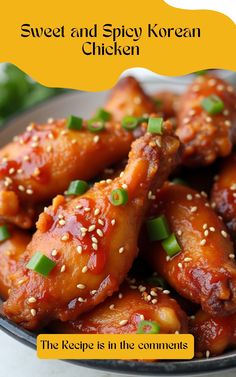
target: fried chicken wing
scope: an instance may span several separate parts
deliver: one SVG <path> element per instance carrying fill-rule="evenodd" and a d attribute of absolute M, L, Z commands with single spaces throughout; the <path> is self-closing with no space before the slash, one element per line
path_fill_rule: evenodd
<path fill-rule="evenodd" d="M 58 196 L 53 200 L 53 204 L 41 215 L 37 224 L 37 230 L 14 277 L 14 285 L 9 298 L 4 307 L 5 314 L 14 321 L 29 329 L 36 329 L 42 327 L 51 320 L 58 319 L 62 321 L 74 320 L 82 313 L 91 309 L 117 290 L 130 268 L 137 253 L 137 240 L 139 231 L 149 203 L 148 192 L 156 187 L 160 187 L 170 172 L 176 160 L 180 141 L 172 135 L 171 125 L 167 122 L 162 135 L 153 135 L 148 133 L 133 143 L 126 169 L 122 175 L 116 179 L 98 183 L 84 194 L 68 200 L 62 196 Z M 56 266 L 46 278 L 26 267 L 27 263 L 37 250 L 41 252 L 56 262 Z M 124 205 L 114 205 L 114 200 L 118 194 L 117 189 L 124 200 Z M 34 304 L 29 303 L 29 297 L 34 297 Z M 26 281 L 22 285 L 18 286 L 23 277 Z M 113 201 L 110 200 L 113 192 Z"/>
<path fill-rule="evenodd" d="M 105 105 L 105 109 L 111 112 L 112 116 L 115 121 L 121 121 L 124 116 L 131 115 L 137 117 L 145 115 L 143 114 L 148 114 L 157 113 L 158 109 L 153 99 L 146 94 L 143 90 L 139 83 L 134 77 L 128 76 L 118 81 L 118 82 L 111 92 L 109 97 Z"/>
<path fill-rule="evenodd" d="M 211 196 L 211 200 L 214 207 L 217 212 L 221 215 L 229 230 L 234 240 L 236 237 L 236 154 L 234 153 L 222 162 L 219 174 L 215 176 L 215 182 L 212 189 Z"/>
<path fill-rule="evenodd" d="M 232 86 L 219 78 L 207 75 L 198 77 L 190 86 L 182 97 L 180 101 L 177 117 L 177 134 L 185 146 L 183 157 L 183 164 L 189 166 L 198 166 L 209 165 L 218 157 L 224 157 L 230 154 L 234 142 L 236 137 L 236 95 Z M 207 111 L 203 105 L 203 100 L 210 99 L 210 109 L 208 102 Z"/>
<path fill-rule="evenodd" d="M 172 257 L 169 257 L 163 248 L 161 242 L 152 242 L 147 248 L 147 257 L 153 266 L 168 282 L 180 295 L 196 303 L 200 304 L 205 311 L 213 315 L 226 315 L 236 311 L 236 266 L 234 260 L 234 253 L 233 246 L 225 227 L 223 223 L 216 214 L 210 207 L 205 197 L 205 193 L 200 194 L 194 190 L 182 185 L 176 185 L 167 183 L 156 195 L 156 199 L 153 203 L 150 215 L 154 217 L 165 215 L 169 225 L 170 231 L 174 233 L 181 250 L 180 252 Z"/>
<path fill-rule="evenodd" d="M 136 333 L 140 322 L 144 320 L 155 322 L 160 326 L 160 333 L 187 333 L 188 327 L 188 323 L 186 315 L 175 300 L 162 292 L 159 287 L 151 287 L 144 284 L 129 283 L 131 284 L 124 283 L 120 288 L 119 292 L 108 298 L 90 312 L 82 315 L 78 320 L 63 323 L 58 321 L 49 327 L 58 333 L 88 333 L 109 334 Z"/>
<path fill-rule="evenodd" d="M 0 297 L 4 299 L 8 298 L 8 292 L 11 287 L 11 274 L 15 273 L 17 269 L 17 263 L 21 255 L 22 255 L 31 239 L 31 235 L 25 231 L 16 228 L 12 226 L 8 226 L 10 237 L 4 241 L 0 242 Z"/>
<path fill-rule="evenodd" d="M 223 317 L 221 316 L 216 316 L 214 317 L 201 310 L 196 313 L 196 315 L 191 318 L 189 323 L 190 333 L 194 334 L 195 342 L 195 353 L 196 357 L 203 357 L 216 356 L 222 354 L 225 350 L 236 346 L 236 314 L 231 314 L 233 315 Z"/>
<path fill-rule="evenodd" d="M 132 132 L 127 132 L 118 123 L 106 123 L 106 129 L 98 133 L 91 132 L 87 129 L 87 125 L 85 121 L 82 129 L 77 131 L 68 129 L 65 120 L 58 120 L 44 124 L 31 124 L 23 134 L 0 150 L 0 218 L 12 223 L 16 223 L 19 227 L 26 228 L 32 227 L 35 214 L 35 208 L 38 204 L 50 201 L 56 195 L 64 192 L 71 180 L 76 179 L 88 180 L 100 173 L 106 167 L 127 157 L 132 141 L 143 132 L 141 126 Z"/>

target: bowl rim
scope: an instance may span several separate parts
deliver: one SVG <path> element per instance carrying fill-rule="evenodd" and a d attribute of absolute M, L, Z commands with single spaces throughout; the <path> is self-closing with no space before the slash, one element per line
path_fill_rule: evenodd
<path fill-rule="evenodd" d="M 150 363 L 142 361 L 112 360 L 85 359 L 81 360 L 62 360 L 73 364 L 108 372 L 133 375 L 142 375 L 185 376 L 190 376 L 204 374 L 204 373 L 211 374 L 216 372 L 229 370 L 236 367 L 236 350 L 222 355 L 206 359 L 198 359 L 182 361 L 162 361 L 154 363 Z M 27 331 L 9 320 L 0 312 L 0 329 L 13 338 L 35 350 L 36 350 L 36 340 L 37 334 Z M 20 110 L 11 116 L 7 118 L 5 122 L 0 127 L 0 133 L 15 119 L 25 115 L 37 109 L 43 108 L 45 104 L 56 102 L 60 97 L 72 95 L 86 94 L 89 92 L 68 90 L 68 92 L 58 94 L 51 98 L 42 101 L 24 110 Z"/>

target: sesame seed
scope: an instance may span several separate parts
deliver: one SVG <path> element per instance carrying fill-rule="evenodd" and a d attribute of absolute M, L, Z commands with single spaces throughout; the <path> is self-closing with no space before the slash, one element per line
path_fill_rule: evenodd
<path fill-rule="evenodd" d="M 150 293 L 150 295 L 156 297 L 157 295 L 157 293 L 155 291 L 151 290 Z"/>
<path fill-rule="evenodd" d="M 114 219 L 111 220 L 111 225 L 114 226 L 116 222 L 116 220 Z"/>
<path fill-rule="evenodd" d="M 178 266 L 181 270 L 183 267 L 182 263 L 178 263 Z"/>
<path fill-rule="evenodd" d="M 212 122 L 212 118 L 208 116 L 206 118 L 206 122 L 211 123 Z"/>
<path fill-rule="evenodd" d="M 123 298 L 123 294 L 121 293 L 119 293 L 118 296 L 119 299 L 122 299 Z"/>
<path fill-rule="evenodd" d="M 119 249 L 119 253 L 122 254 L 124 251 L 125 250 L 124 247 L 120 247 Z"/>
<path fill-rule="evenodd" d="M 140 319 L 141 321 L 144 320 L 144 315 L 142 314 L 140 314 Z"/>
<path fill-rule="evenodd" d="M 236 193 L 233 193 L 233 197 L 235 198 L 236 197 Z"/>
<path fill-rule="evenodd" d="M 190 319 L 194 320 L 195 319 L 195 315 L 191 315 L 190 318 Z"/>
<path fill-rule="evenodd" d="M 141 293 L 145 291 L 146 291 L 146 287 L 141 285 L 138 287 L 138 288 Z"/>
<path fill-rule="evenodd" d="M 52 146 L 50 145 L 48 145 L 46 149 L 47 152 L 51 152 L 52 150 Z"/>
<path fill-rule="evenodd" d="M 122 326 L 126 325 L 128 322 L 128 320 L 123 320 L 119 322 L 119 325 Z"/>
<path fill-rule="evenodd" d="M 88 212 L 92 209 L 88 207 L 84 208 L 85 213 L 86 212 Z"/>
<path fill-rule="evenodd" d="M 25 191 L 25 187 L 23 185 L 19 185 L 18 187 L 19 191 L 24 192 Z"/>
<path fill-rule="evenodd" d="M 82 252 L 82 246 L 80 245 L 79 244 L 76 248 L 77 251 L 80 255 Z"/>
<path fill-rule="evenodd" d="M 35 317 L 37 313 L 35 309 L 31 309 L 30 312 L 33 317 Z"/>
<path fill-rule="evenodd" d="M 54 256 L 56 256 L 58 252 L 56 251 L 58 250 L 54 249 L 51 251 L 51 255 Z"/>
<path fill-rule="evenodd" d="M 66 268 L 66 266 L 64 265 L 62 265 L 60 272 L 65 272 Z"/>
<path fill-rule="evenodd" d="M 192 200 L 193 198 L 194 197 L 190 194 L 187 194 L 186 198 L 188 199 L 186 200 Z"/>
<path fill-rule="evenodd" d="M 208 85 L 211 86 L 215 86 L 216 84 L 216 80 L 215 79 L 211 79 L 208 81 Z"/>
<path fill-rule="evenodd" d="M 209 358 L 210 356 L 210 351 L 208 349 L 206 352 L 206 358 Z"/>
<path fill-rule="evenodd" d="M 236 183 L 233 183 L 230 187 L 231 190 L 236 190 Z"/>
<path fill-rule="evenodd" d="M 230 259 L 235 259 L 235 255 L 232 253 L 230 253 L 229 256 Z"/>
<path fill-rule="evenodd" d="M 228 87 L 227 85 L 227 91 L 231 93 L 234 92 L 234 88 L 233 87 L 229 85 Z"/>
<path fill-rule="evenodd" d="M 100 209 L 98 208 L 97 207 L 94 211 L 94 215 L 96 216 L 100 213 Z"/>
<path fill-rule="evenodd" d="M 91 293 L 91 295 L 95 295 L 97 292 L 97 290 L 93 290 L 89 293 Z"/>
<path fill-rule="evenodd" d="M 39 136 L 38 135 L 34 135 L 32 138 L 32 140 L 36 142 L 39 141 Z"/>
<path fill-rule="evenodd" d="M 10 168 L 9 170 L 9 174 L 14 174 L 15 173 L 15 169 L 14 168 Z"/>
<path fill-rule="evenodd" d="M 48 134 L 48 138 L 50 139 L 54 139 L 54 136 L 52 132 L 51 132 L 49 133 Z"/>
<path fill-rule="evenodd" d="M 59 220 L 59 224 L 62 226 L 66 224 L 66 221 L 64 219 L 60 219 L 62 220 Z"/>
<path fill-rule="evenodd" d="M 182 235 L 182 231 L 180 230 L 178 230 L 177 233 L 177 235 L 181 236 Z"/>
<path fill-rule="evenodd" d="M 100 237 L 103 237 L 104 234 L 103 233 L 101 230 L 102 229 L 97 229 L 96 232 Z"/>
<path fill-rule="evenodd" d="M 92 247 L 94 250 L 98 250 L 98 246 L 97 243 L 92 243 Z"/>
<path fill-rule="evenodd" d="M 207 201 L 205 204 L 205 207 L 210 207 L 209 203 Z"/>
<path fill-rule="evenodd" d="M 206 244 L 206 239 L 202 239 L 200 242 L 200 245 L 203 246 Z"/>
<path fill-rule="evenodd" d="M 216 89 L 219 91 L 223 91 L 224 90 L 224 86 L 222 84 L 218 84 L 220 85 L 217 85 Z"/>
<path fill-rule="evenodd" d="M 201 191 L 201 195 L 204 197 L 207 197 L 207 193 L 203 191 Z"/>
<path fill-rule="evenodd" d="M 206 223 L 203 225 L 203 229 L 207 229 L 208 225 Z"/>
<path fill-rule="evenodd" d="M 61 241 L 68 241 L 69 239 L 69 235 L 70 234 L 66 233 L 61 237 Z"/>
<path fill-rule="evenodd" d="M 96 137 L 95 135 L 93 139 L 94 143 L 97 143 L 99 140 L 100 138 L 97 134 Z"/>
<path fill-rule="evenodd" d="M 27 189 L 26 192 L 28 195 L 32 195 L 33 194 L 33 190 L 31 189 Z"/>
<path fill-rule="evenodd" d="M 109 307 L 110 310 L 113 310 L 115 306 L 114 304 L 111 304 Z"/>
<path fill-rule="evenodd" d="M 209 228 L 211 232 L 215 232 L 215 228 L 213 227 L 211 227 Z"/>
<path fill-rule="evenodd" d="M 76 139 L 72 139 L 71 142 L 72 144 L 76 144 L 77 142 L 77 140 Z"/>
<path fill-rule="evenodd" d="M 83 227 L 80 228 L 80 229 L 82 233 L 85 233 L 89 230 L 87 228 Z"/>
<path fill-rule="evenodd" d="M 224 124 L 226 125 L 224 126 L 230 127 L 232 124 L 230 120 L 225 120 Z"/>
<path fill-rule="evenodd" d="M 77 204 L 75 208 L 78 209 L 80 209 L 84 206 L 81 204 Z"/>
<path fill-rule="evenodd" d="M 34 142 L 31 144 L 32 148 L 37 148 L 39 144 L 36 142 Z"/>
<path fill-rule="evenodd" d="M 47 122 L 49 123 L 47 124 L 52 124 L 54 122 L 54 118 L 50 117 L 51 118 L 48 118 Z"/>
<path fill-rule="evenodd" d="M 221 235 L 225 238 L 227 238 L 227 234 L 226 231 L 222 230 L 221 233 Z"/>
<path fill-rule="evenodd" d="M 151 295 L 148 295 L 145 297 L 146 301 L 149 301 L 147 302 L 151 301 L 152 297 L 151 299 Z"/>
<path fill-rule="evenodd" d="M 78 301 L 82 303 L 87 301 L 87 299 L 82 299 L 84 298 L 80 297 L 79 296 Z"/>
<path fill-rule="evenodd" d="M 120 177 L 123 177 L 124 173 L 124 172 L 123 170 L 120 174 Z"/>
<path fill-rule="evenodd" d="M 132 284 L 128 287 L 134 290 L 138 288 L 136 285 L 132 285 Z"/>
<path fill-rule="evenodd" d="M 185 117 L 183 120 L 183 123 L 186 124 L 190 122 L 190 118 L 189 117 Z"/>
<path fill-rule="evenodd" d="M 152 304 L 155 304 L 159 301 L 157 299 L 153 299 L 151 300 Z"/>
<path fill-rule="evenodd" d="M 82 273 L 86 273 L 88 271 L 88 267 L 86 266 L 85 265 L 82 269 Z"/>
<path fill-rule="evenodd" d="M 79 284 L 78 283 L 77 288 L 81 289 L 85 289 L 86 286 L 83 284 Z"/>
<path fill-rule="evenodd" d="M 64 215 L 63 214 L 59 214 L 58 217 L 60 219 L 64 219 Z"/>
<path fill-rule="evenodd" d="M 104 226 L 104 221 L 102 219 L 98 219 L 98 222 L 99 224 Z"/>
<path fill-rule="evenodd" d="M 166 261 L 169 261 L 171 259 L 170 256 L 166 256 Z"/>
<path fill-rule="evenodd" d="M 23 157 L 24 162 L 25 161 L 29 161 L 30 159 L 31 158 L 27 155 Z"/>
<path fill-rule="evenodd" d="M 187 262 L 192 261 L 192 258 L 188 257 L 185 257 L 184 260 L 184 262 Z"/>
<path fill-rule="evenodd" d="M 190 208 L 190 211 L 193 213 L 197 211 L 197 206 L 194 206 Z"/>
<path fill-rule="evenodd" d="M 90 226 L 89 225 L 88 232 L 93 232 L 91 231 L 95 230 L 96 226 L 94 224 Z"/>
<path fill-rule="evenodd" d="M 28 300 L 29 303 L 35 303 L 36 302 L 36 298 L 34 297 L 30 297 Z"/>
<path fill-rule="evenodd" d="M 204 236 L 208 236 L 209 235 L 209 231 L 207 230 L 204 231 Z"/>
<path fill-rule="evenodd" d="M 179 334 L 179 331 L 177 330 L 176 329 L 175 334 Z"/>
<path fill-rule="evenodd" d="M 170 291 L 168 290 L 163 290 L 163 293 L 166 294 L 170 294 Z"/>
<path fill-rule="evenodd" d="M 19 174 L 23 173 L 23 169 L 19 168 L 18 170 L 17 168 L 17 173 Z"/>
<path fill-rule="evenodd" d="M 98 243 L 98 242 L 97 238 L 93 236 L 94 237 L 91 237 L 92 242 L 94 243 Z"/>
<path fill-rule="evenodd" d="M 122 188 L 125 189 L 129 188 L 128 187 L 127 184 L 122 184 Z"/>

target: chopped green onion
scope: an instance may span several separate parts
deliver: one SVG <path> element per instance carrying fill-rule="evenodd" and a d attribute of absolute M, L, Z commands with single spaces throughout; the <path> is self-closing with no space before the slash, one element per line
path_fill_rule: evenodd
<path fill-rule="evenodd" d="M 83 119 L 79 117 L 73 116 L 75 115 L 71 115 L 67 118 L 66 125 L 68 129 L 79 130 L 82 128 L 83 123 Z"/>
<path fill-rule="evenodd" d="M 98 109 L 94 117 L 93 118 L 93 119 L 100 120 L 105 122 L 110 120 L 111 118 L 111 113 L 107 112 L 105 109 L 101 108 L 99 109 Z"/>
<path fill-rule="evenodd" d="M 81 195 L 87 191 L 89 187 L 88 183 L 82 180 L 74 180 L 76 181 L 72 181 L 69 186 L 66 194 L 69 195 Z"/>
<path fill-rule="evenodd" d="M 166 288 L 167 285 L 165 281 L 162 277 L 156 276 L 152 276 L 147 279 L 147 283 L 155 287 L 162 287 L 163 289 Z"/>
<path fill-rule="evenodd" d="M 6 225 L 2 225 L 1 227 L 0 225 L 0 241 L 3 241 L 10 238 L 10 234 L 7 226 Z"/>
<path fill-rule="evenodd" d="M 180 178 L 173 178 L 171 182 L 175 184 L 183 185 L 184 186 L 188 186 L 188 183 L 184 180 Z"/>
<path fill-rule="evenodd" d="M 87 126 L 89 130 L 89 131 L 94 132 L 100 132 L 105 129 L 105 125 L 104 121 L 97 119 L 94 118 L 92 119 L 87 122 Z"/>
<path fill-rule="evenodd" d="M 146 224 L 147 224 L 147 229 L 150 241 L 154 241 L 166 239 L 170 234 L 170 232 L 167 220 L 165 216 L 163 215 L 153 219 L 148 220 Z"/>
<path fill-rule="evenodd" d="M 52 260 L 40 252 L 38 250 L 30 260 L 26 266 L 26 268 L 27 268 L 36 272 L 42 275 L 47 276 L 48 276 L 51 271 L 56 265 L 56 263 Z"/>
<path fill-rule="evenodd" d="M 160 325 L 157 323 L 153 321 L 141 320 L 138 325 L 137 334 L 158 334 L 160 331 Z"/>
<path fill-rule="evenodd" d="M 149 118 L 147 130 L 147 132 L 149 132 L 153 134 L 162 134 L 163 130 L 163 118 Z"/>
<path fill-rule="evenodd" d="M 202 108 L 208 112 L 209 114 L 214 115 L 222 112 L 224 108 L 224 102 L 216 95 L 210 95 L 210 96 L 203 99 L 201 103 Z"/>
<path fill-rule="evenodd" d="M 121 124 L 124 129 L 129 130 L 133 130 L 138 126 L 139 122 L 139 118 L 132 116 L 125 116 L 122 120 Z"/>
<path fill-rule="evenodd" d="M 201 71 L 197 71 L 194 73 L 198 76 L 201 76 L 207 74 L 208 72 L 208 70 L 199 70 Z"/>
<path fill-rule="evenodd" d="M 111 192 L 110 199 L 111 203 L 116 206 L 125 205 L 127 203 L 128 199 L 128 194 L 126 190 L 122 188 L 117 188 L 119 189 L 116 189 Z"/>
<path fill-rule="evenodd" d="M 163 241 L 162 242 L 162 246 L 163 248 L 169 256 L 173 256 L 180 252 L 181 250 L 181 248 L 178 242 L 174 233 L 173 232 L 170 236 Z"/>

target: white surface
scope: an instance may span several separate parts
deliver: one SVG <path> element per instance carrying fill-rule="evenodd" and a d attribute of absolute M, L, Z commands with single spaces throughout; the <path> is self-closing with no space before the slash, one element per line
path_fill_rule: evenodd
<path fill-rule="evenodd" d="M 88 377 L 109 377 L 111 376 L 116 377 L 116 375 L 80 367 L 62 361 L 52 360 L 41 360 L 37 358 L 35 351 L 11 338 L 2 332 L 0 332 L 0 376 L 3 377 L 81 377 L 79 376 Z"/>
<path fill-rule="evenodd" d="M 166 3 L 177 8 L 190 9 L 204 9 L 215 10 L 219 12 L 223 13 L 233 20 L 235 23 L 236 21 L 236 2 L 233 0 L 165 0 Z"/>

